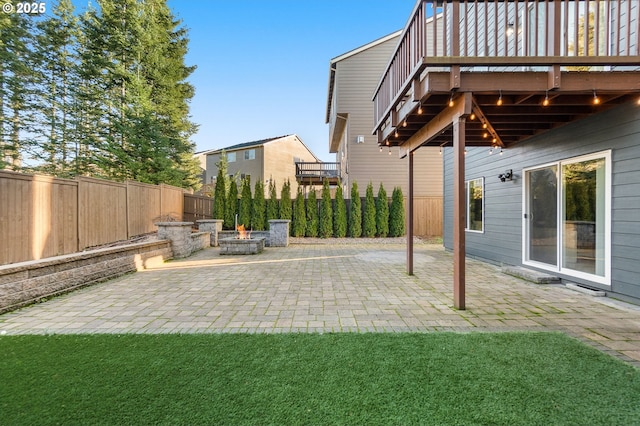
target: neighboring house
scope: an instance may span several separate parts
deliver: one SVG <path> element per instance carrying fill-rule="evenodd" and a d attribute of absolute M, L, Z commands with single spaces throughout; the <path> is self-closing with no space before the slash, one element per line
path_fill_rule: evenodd
<path fill-rule="evenodd" d="M 376 193 L 381 182 L 390 196 L 394 187 L 400 187 L 406 197 L 408 193 L 408 175 L 406 167 L 406 160 L 399 159 L 397 148 L 379 147 L 377 136 L 372 134 L 374 126 L 374 111 L 371 99 L 382 72 L 388 64 L 391 56 L 399 42 L 401 30 L 336 57 L 330 60 L 328 94 L 325 120 L 329 125 L 329 151 L 336 154 L 336 160 L 340 168 L 340 175 L 346 196 L 350 197 L 350 186 L 357 181 L 361 197 L 365 194 L 366 187 L 370 181 Z M 417 171 L 414 178 L 416 203 L 420 203 L 419 213 L 422 218 L 419 223 L 414 223 L 416 233 L 427 235 L 442 235 L 442 159 L 438 154 L 438 148 L 427 148 L 416 154 Z"/>
<path fill-rule="evenodd" d="M 222 151 L 226 153 L 229 175 L 241 178 L 250 177 L 252 191 L 257 180 L 262 180 L 265 185 L 265 193 L 268 189 L 268 184 L 273 180 L 279 193 L 284 182 L 289 179 L 291 183 L 292 193 L 294 197 L 297 190 L 296 175 L 296 162 L 319 162 L 318 158 L 302 141 L 297 135 L 288 135 L 233 145 L 225 148 L 201 152 L 196 154 L 200 158 L 205 170 L 203 174 L 205 184 L 214 185 L 218 172 L 217 163 L 219 162 Z"/>
<path fill-rule="evenodd" d="M 401 156 L 409 157 L 407 171 L 411 175 L 418 166 L 412 155 L 427 146 L 442 147 L 444 156 L 444 245 L 454 253 L 454 306 L 465 308 L 465 254 L 503 265 L 535 271 L 592 290 L 602 290 L 613 297 L 640 302 L 640 86 L 640 2 L 629 0 L 593 2 L 572 0 L 474 3 L 461 0 L 419 0 L 414 8 L 389 67 L 384 72 L 375 93 L 376 129 L 381 145 L 397 146 Z M 407 272 L 413 273 L 413 242 L 408 238 Z M 434 26 L 433 9 L 438 17 Z"/>

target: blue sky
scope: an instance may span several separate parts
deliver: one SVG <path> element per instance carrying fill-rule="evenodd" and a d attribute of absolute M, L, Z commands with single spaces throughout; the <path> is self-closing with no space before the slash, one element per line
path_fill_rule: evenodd
<path fill-rule="evenodd" d="M 192 120 L 200 125 L 198 133 L 192 137 L 198 151 L 220 148 L 234 144 L 293 133 L 297 134 L 323 161 L 335 161 L 335 156 L 328 151 L 328 126 L 325 121 L 329 60 L 376 39 L 403 28 L 415 1 L 406 0 L 168 0 L 168 4 L 189 30 L 190 47 L 186 62 L 198 67 L 190 79 L 197 91 L 191 105 Z"/>

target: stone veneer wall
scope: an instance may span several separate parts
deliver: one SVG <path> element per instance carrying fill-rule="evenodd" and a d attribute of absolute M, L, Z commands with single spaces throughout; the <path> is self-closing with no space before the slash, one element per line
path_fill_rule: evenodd
<path fill-rule="evenodd" d="M 210 246 L 210 232 L 200 232 L 192 233 L 191 229 L 194 223 L 190 222 L 160 222 L 155 224 L 158 228 L 158 239 L 165 240 L 170 240 L 174 258 L 184 258 L 189 256 L 194 252 Z"/>
<path fill-rule="evenodd" d="M 172 257 L 171 245 L 169 241 L 155 241 L 94 250 L 43 259 L 0 266 L 0 313 L 16 309 L 25 305 L 39 301 L 44 298 L 67 292 L 81 287 L 104 281 L 131 272 L 159 264 Z"/>

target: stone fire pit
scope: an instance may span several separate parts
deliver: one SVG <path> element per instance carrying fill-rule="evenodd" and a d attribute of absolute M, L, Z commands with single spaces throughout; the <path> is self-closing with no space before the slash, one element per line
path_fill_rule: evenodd
<path fill-rule="evenodd" d="M 261 253 L 264 249 L 266 239 L 262 236 L 257 238 L 246 238 L 242 239 L 236 238 L 223 238 L 218 240 L 221 255 L 249 255 Z"/>

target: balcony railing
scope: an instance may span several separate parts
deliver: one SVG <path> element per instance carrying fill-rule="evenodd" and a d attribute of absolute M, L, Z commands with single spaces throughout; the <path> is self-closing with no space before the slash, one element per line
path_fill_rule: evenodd
<path fill-rule="evenodd" d="M 633 0 L 418 0 L 403 31 L 398 46 L 383 75 L 373 98 L 376 129 L 380 128 L 393 110 L 403 99 L 409 90 L 413 81 L 428 67 L 444 68 L 455 67 L 495 67 L 496 71 L 526 70 L 532 67 L 574 66 L 576 70 L 604 70 L 606 66 L 638 65 L 640 61 L 640 1 Z"/>
<path fill-rule="evenodd" d="M 340 163 L 326 162 L 296 162 L 296 178 L 299 183 L 306 184 L 322 184 L 325 178 L 331 183 L 334 184 L 340 179 Z"/>

